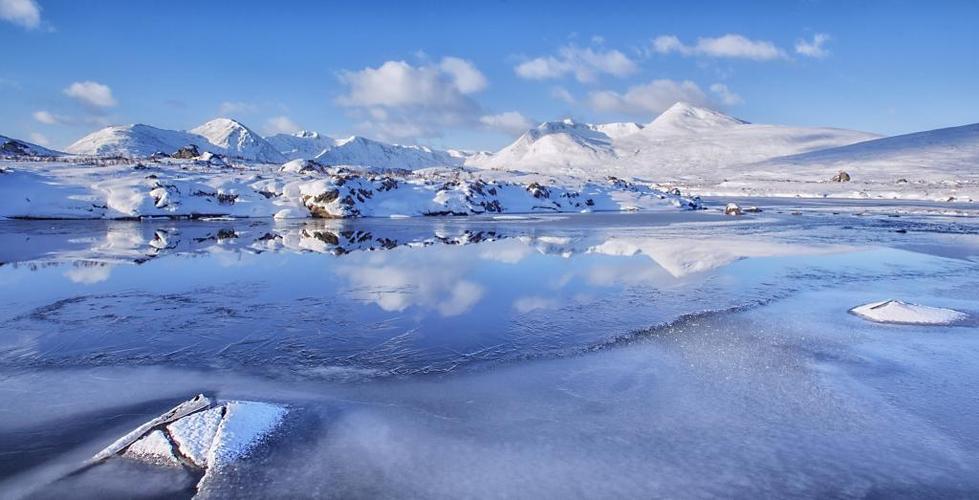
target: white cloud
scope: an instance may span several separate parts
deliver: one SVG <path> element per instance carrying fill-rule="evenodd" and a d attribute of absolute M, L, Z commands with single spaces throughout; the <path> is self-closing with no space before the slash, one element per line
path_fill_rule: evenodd
<path fill-rule="evenodd" d="M 720 103 L 726 106 L 735 106 L 743 103 L 743 98 L 729 89 L 725 84 L 715 83 L 710 86 L 710 91 L 716 95 Z"/>
<path fill-rule="evenodd" d="M 0 0 L 0 19 L 2 19 L 29 29 L 34 29 L 39 27 L 41 23 L 41 9 L 35 0 Z"/>
<path fill-rule="evenodd" d="M 347 86 L 347 92 L 335 99 L 338 104 L 349 109 L 354 117 L 361 120 L 359 128 L 383 139 L 413 139 L 438 136 L 444 127 L 478 125 L 480 107 L 470 96 L 488 86 L 486 79 L 471 62 L 452 57 L 445 57 L 438 64 L 426 63 L 415 66 L 404 61 L 388 61 L 375 68 L 370 67 L 357 71 L 346 71 L 340 74 L 341 83 Z"/>
<path fill-rule="evenodd" d="M 798 40 L 795 46 L 796 53 L 804 56 L 816 58 L 822 58 L 826 57 L 831 53 L 822 46 L 832 38 L 828 34 L 818 33 L 813 36 L 812 42 L 801 39 Z"/>
<path fill-rule="evenodd" d="M 679 101 L 683 101 L 696 105 L 706 105 L 710 102 L 707 96 L 696 83 L 689 81 L 677 81 L 665 79 L 661 79 L 630 87 L 624 94 L 608 90 L 593 92 L 589 94 L 589 103 L 594 110 L 602 112 L 615 112 L 631 115 L 646 116 L 660 113 Z"/>
<path fill-rule="evenodd" d="M 480 122 L 487 127 L 493 129 L 509 134 L 516 135 L 523 133 L 534 125 L 531 121 L 520 113 L 515 111 L 510 111 L 492 115 L 485 115 L 480 118 Z"/>
<path fill-rule="evenodd" d="M 575 104 L 576 100 L 574 97 L 569 91 L 562 87 L 555 87 L 552 89 L 551 96 L 554 98 L 562 101 L 568 104 Z"/>
<path fill-rule="evenodd" d="M 469 61 L 460 58 L 452 57 L 444 57 L 439 66 L 441 70 L 451 76 L 457 88 L 462 94 L 469 94 L 481 91 L 485 89 L 487 85 L 487 80 L 483 74 Z"/>
<path fill-rule="evenodd" d="M 46 146 L 50 145 L 50 140 L 46 136 L 42 134 L 37 132 L 30 133 L 30 138 L 31 142 L 42 146 Z"/>
<path fill-rule="evenodd" d="M 788 58 L 784 51 L 771 42 L 760 40 L 753 40 L 739 34 L 727 34 L 716 38 L 706 37 L 699 37 L 695 45 L 687 45 L 683 43 L 675 35 L 663 35 L 654 39 L 652 43 L 652 49 L 656 52 L 664 54 L 677 53 L 687 56 L 701 56 L 719 58 L 737 58 L 761 61 L 767 61 Z"/>
<path fill-rule="evenodd" d="M 40 110 L 33 113 L 33 117 L 37 122 L 48 125 L 54 125 L 62 123 L 63 121 L 61 118 L 47 111 L 43 110 Z"/>
<path fill-rule="evenodd" d="M 292 134 L 300 130 L 302 128 L 287 116 L 276 116 L 278 117 L 273 117 L 267 120 L 265 124 L 265 132 L 270 135 L 279 134 Z"/>
<path fill-rule="evenodd" d="M 606 74 L 618 77 L 625 77 L 637 71 L 637 64 L 619 50 L 596 51 L 592 48 L 580 48 L 573 46 L 561 47 L 557 56 L 540 57 L 523 62 L 514 68 L 515 72 L 519 77 L 532 80 L 555 79 L 571 74 L 580 82 L 592 82 L 601 74 Z"/>
<path fill-rule="evenodd" d="M 240 101 L 225 101 L 220 103 L 218 113 L 222 116 L 246 114 L 256 112 L 259 107 L 251 103 Z"/>
<path fill-rule="evenodd" d="M 86 105 L 96 108 L 105 108 L 117 106 L 117 102 L 113 97 L 111 89 L 106 85 L 92 81 L 85 81 L 83 82 L 74 82 L 64 90 L 65 94 L 81 102 Z"/>

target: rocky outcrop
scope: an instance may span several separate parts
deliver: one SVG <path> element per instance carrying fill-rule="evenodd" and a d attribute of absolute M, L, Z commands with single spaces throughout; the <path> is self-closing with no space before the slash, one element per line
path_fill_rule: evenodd
<path fill-rule="evenodd" d="M 849 182 L 851 179 L 850 175 L 845 171 L 841 170 L 831 178 L 831 182 Z"/>
<path fill-rule="evenodd" d="M 196 158 L 200 156 L 200 152 L 196 145 L 190 144 L 180 148 L 174 152 L 171 156 L 172 158 L 183 159 L 192 159 Z"/>

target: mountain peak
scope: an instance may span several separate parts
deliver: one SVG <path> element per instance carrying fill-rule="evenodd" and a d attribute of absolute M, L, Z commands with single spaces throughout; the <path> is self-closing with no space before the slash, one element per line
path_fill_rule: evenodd
<path fill-rule="evenodd" d="M 695 105 L 681 101 L 674 104 L 662 113 L 646 127 L 651 130 L 661 130 L 666 129 L 679 130 L 696 130 L 708 128 L 725 127 L 747 124 L 747 122 L 708 108 Z"/>

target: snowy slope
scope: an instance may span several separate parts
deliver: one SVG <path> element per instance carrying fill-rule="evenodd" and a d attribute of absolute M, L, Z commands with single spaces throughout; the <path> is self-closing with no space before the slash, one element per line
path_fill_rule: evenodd
<path fill-rule="evenodd" d="M 588 125 L 570 121 L 546 123 L 530 131 L 489 159 L 469 164 L 486 168 L 523 170 L 551 174 L 573 175 L 596 178 L 612 175 L 625 178 L 636 177 L 660 182 L 682 180 L 722 179 L 739 171 L 738 166 L 781 156 L 849 144 L 879 137 L 873 134 L 830 128 L 806 128 L 751 124 L 719 112 L 678 102 L 645 127 L 632 124 Z"/>
<path fill-rule="evenodd" d="M 773 159 L 759 166 L 761 170 L 783 175 L 787 172 L 804 173 L 847 171 L 854 179 L 871 178 L 878 180 L 914 179 L 929 176 L 944 175 L 949 178 L 970 179 L 979 179 L 979 123 L 968 125 L 934 130 L 884 138 L 857 143 L 851 145 Z"/>
<path fill-rule="evenodd" d="M 416 170 L 423 168 L 441 166 L 457 166 L 462 165 L 464 159 L 444 151 L 434 150 L 423 146 L 388 144 L 357 136 L 353 136 L 346 139 L 336 141 L 336 145 L 313 158 L 323 165 L 358 165 L 379 168 Z"/>
<path fill-rule="evenodd" d="M 107 127 L 92 133 L 80 139 L 68 147 L 66 151 L 73 154 L 96 156 L 110 156 L 143 157 L 159 152 L 172 153 L 178 149 L 191 144 L 196 146 L 203 151 L 222 152 L 219 148 L 212 145 L 203 137 L 186 132 L 163 129 L 143 124 Z"/>
<path fill-rule="evenodd" d="M 209 143 L 223 149 L 220 151 L 213 151 L 232 157 L 247 159 L 268 163 L 283 163 L 287 158 L 263 138 L 239 122 L 226 118 L 218 118 L 207 122 L 189 131 L 189 132 L 204 137 Z"/>
<path fill-rule="evenodd" d="M 313 132 L 304 130 L 293 134 L 278 134 L 271 136 L 265 138 L 272 146 L 290 160 L 301 159 L 313 159 L 328 149 L 332 148 L 336 143 L 335 139 Z"/>
<path fill-rule="evenodd" d="M 0 157 L 11 158 L 26 156 L 62 156 L 62 153 L 28 142 L 0 135 Z"/>

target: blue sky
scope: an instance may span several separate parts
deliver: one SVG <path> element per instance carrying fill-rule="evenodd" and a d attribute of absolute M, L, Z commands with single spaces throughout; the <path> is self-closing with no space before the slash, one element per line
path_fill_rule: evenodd
<path fill-rule="evenodd" d="M 588 121 L 649 121 L 677 98 L 708 105 L 752 122 L 832 126 L 892 134 L 979 122 L 979 2 L 824 1 L 720 2 L 487 2 L 357 2 L 0 0 L 0 46 L 5 48 L 0 70 L 0 133 L 61 148 L 105 124 L 143 123 L 186 130 L 217 116 L 232 116 L 261 133 L 310 129 L 337 136 L 356 134 L 399 142 L 417 142 L 437 146 L 498 150 L 530 123 L 567 117 Z"/>

